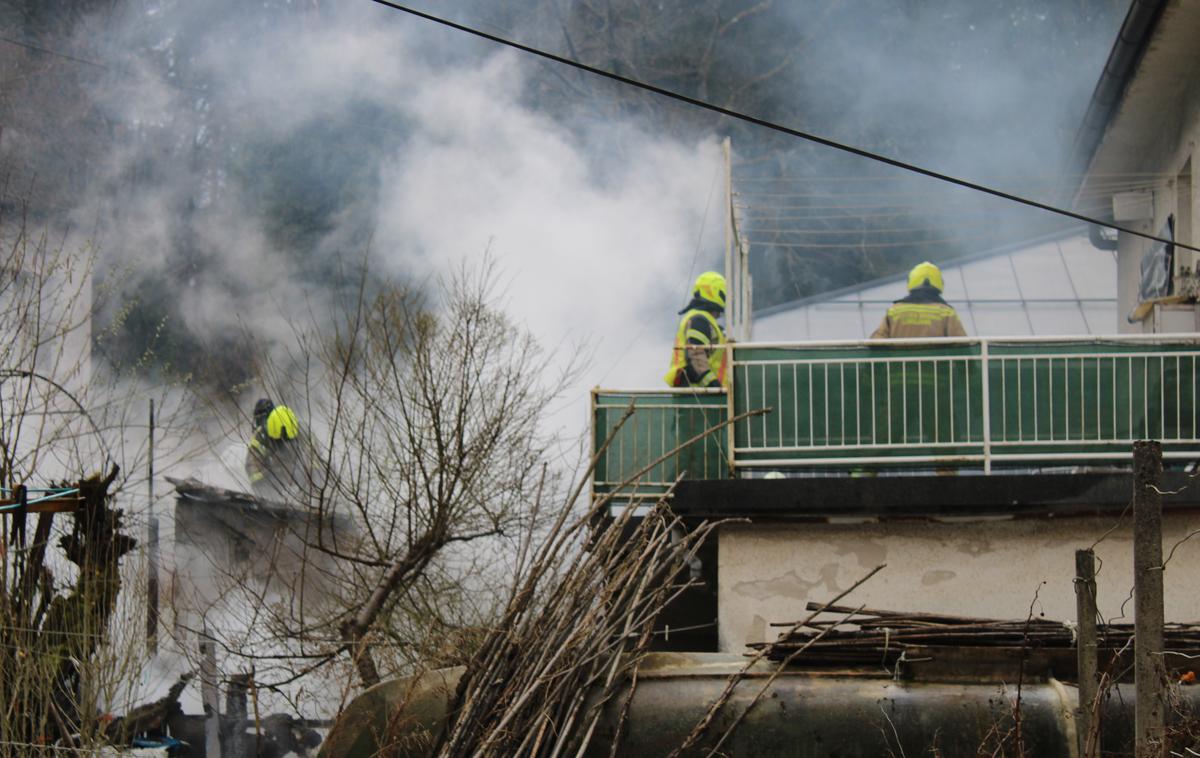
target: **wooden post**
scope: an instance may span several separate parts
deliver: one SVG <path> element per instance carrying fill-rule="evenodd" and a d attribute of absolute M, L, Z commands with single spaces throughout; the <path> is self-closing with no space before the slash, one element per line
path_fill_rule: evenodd
<path fill-rule="evenodd" d="M 203 708 L 205 715 L 205 758 L 221 758 L 219 689 L 217 683 L 218 676 L 214 643 L 208 634 L 207 625 L 204 624 L 200 644 L 201 693 Z"/>
<path fill-rule="evenodd" d="M 233 756 L 247 755 L 245 733 L 247 722 L 247 695 L 252 685 L 253 671 L 230 675 L 227 682 L 225 714 L 228 732 L 227 751 Z M 257 747 L 253 754 L 258 755 Z"/>
<path fill-rule="evenodd" d="M 146 637 L 148 654 L 153 655 L 157 652 L 157 634 L 159 614 L 159 524 L 155 513 L 154 490 L 154 450 L 155 416 L 154 399 L 149 400 L 148 444 L 148 548 Z"/>
<path fill-rule="evenodd" d="M 1085 758 L 1090 755 L 1099 755 L 1099 730 L 1089 753 L 1087 740 L 1091 730 L 1091 721 L 1097 690 L 1098 655 L 1097 651 L 1095 557 L 1091 549 L 1075 551 L 1076 570 L 1075 585 L 1077 616 L 1078 707 L 1076 714 L 1076 726 L 1080 757 Z"/>
<path fill-rule="evenodd" d="M 1162 466 L 1161 444 L 1156 441 L 1141 440 L 1134 443 L 1133 468 L 1135 620 L 1135 754 L 1136 758 L 1162 758 L 1165 754 L 1165 714 L 1166 704 L 1163 626 L 1164 622 L 1162 552 L 1162 515 L 1161 496 L 1158 487 Z"/>

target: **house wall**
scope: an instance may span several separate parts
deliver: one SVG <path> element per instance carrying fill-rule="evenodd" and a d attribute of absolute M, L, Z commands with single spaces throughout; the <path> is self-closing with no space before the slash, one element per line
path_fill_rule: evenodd
<path fill-rule="evenodd" d="M 1200 140 L 1200 79 L 1185 77 L 1181 83 L 1165 75 L 1144 75 L 1132 82 L 1130 98 L 1137 98 L 1139 89 L 1170 91 L 1170 96 L 1162 96 L 1165 107 L 1153 115 L 1121 113 L 1122 128 L 1137 131 L 1144 140 L 1150 134 L 1148 147 L 1130 145 L 1126 151 L 1119 133 L 1106 138 L 1105 149 L 1119 154 L 1126 177 L 1113 178 L 1108 181 L 1152 183 L 1153 215 L 1149 220 L 1122 222 L 1140 232 L 1156 234 L 1163 229 L 1170 215 L 1176 219 L 1176 240 L 1186 244 L 1200 247 L 1200 187 L 1197 183 L 1197 144 Z M 1119 289 L 1118 328 L 1123 332 L 1175 332 L 1196 330 L 1195 313 L 1181 313 L 1179 309 L 1160 311 L 1137 323 L 1129 324 L 1126 317 L 1136 305 L 1142 257 L 1155 243 L 1120 232 L 1118 252 Z M 1186 285 L 1178 278 L 1181 270 L 1195 271 L 1200 255 L 1190 251 L 1175 249 L 1176 292 Z M 1200 279 L 1193 279 L 1192 288 L 1200 286 Z"/>
<path fill-rule="evenodd" d="M 5 341 L 0 354 L 5 369 L 23 373 L 0 380 L 0 406 L 4 407 L 0 436 L 11 448 L 17 477 L 33 476 L 30 486 L 44 486 L 49 481 L 78 479 L 80 461 L 92 461 L 86 465 L 96 469 L 106 457 L 81 406 L 99 407 L 109 398 L 97 398 L 90 385 L 92 377 L 91 352 L 92 271 L 88 261 L 52 251 L 22 248 L 20 242 L 0 241 L 15 250 L 0 266 L 5 281 L 0 285 L 0 324 Z"/>
<path fill-rule="evenodd" d="M 718 607 L 720 650 L 740 653 L 746 643 L 775 639 L 771 622 L 793 622 L 805 616 L 807 601 L 828 602 L 879 564 L 888 566 L 838 604 L 889 610 L 944 613 L 1005 619 L 1024 619 L 1031 610 L 1050 619 L 1075 620 L 1074 552 L 1101 540 L 1095 549 L 1098 560 L 1098 607 L 1105 620 L 1132 620 L 1132 548 L 1131 517 L 1126 514 L 1121 527 L 1109 533 L 1117 517 L 1003 520 L 944 523 L 921 521 L 833 524 L 733 524 L 722 527 L 718 537 Z M 1166 619 L 1178 621 L 1200 619 L 1200 596 L 1195 592 L 1194 573 L 1200 562 L 1200 538 L 1180 544 L 1165 573 Z M 1200 527 L 1200 515 L 1164 514 L 1164 555 L 1193 528 Z"/>

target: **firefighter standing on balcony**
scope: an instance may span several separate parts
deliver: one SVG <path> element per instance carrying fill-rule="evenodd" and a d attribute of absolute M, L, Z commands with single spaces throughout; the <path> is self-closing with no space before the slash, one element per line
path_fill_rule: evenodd
<path fill-rule="evenodd" d="M 717 320 L 725 311 L 727 292 L 726 280 L 721 274 L 709 271 L 699 275 L 693 287 L 691 301 L 679 312 L 682 316 L 674 343 L 670 368 L 664 377 L 668 386 L 677 387 L 728 388 L 729 378 L 726 372 L 726 354 L 724 334 Z"/>
<path fill-rule="evenodd" d="M 944 287 L 942 275 L 938 267 L 929 262 L 922 262 L 911 270 L 908 277 L 908 295 L 894 303 L 888 310 L 879 326 L 871 335 L 871 339 L 957 337 L 966 336 L 966 332 L 956 312 L 942 297 Z"/>

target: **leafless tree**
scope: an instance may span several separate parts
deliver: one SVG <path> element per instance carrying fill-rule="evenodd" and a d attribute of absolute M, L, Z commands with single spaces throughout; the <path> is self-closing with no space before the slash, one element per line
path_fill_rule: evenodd
<path fill-rule="evenodd" d="M 145 596 L 125 591 L 136 570 L 127 559 L 136 546 L 126 514 L 114 507 L 114 497 L 144 482 L 140 465 L 147 451 L 141 413 L 145 396 L 129 376 L 92 365 L 92 310 L 103 294 L 94 287 L 92 252 L 46 230 L 34 233 L 23 217 L 10 218 L 0 211 L 0 356 L 0 518 L 0 699 L 6 710 L 0 721 L 0 755 L 27 755 L 38 746 L 107 739 L 101 713 L 121 708 L 137 695 L 129 686 L 142 664 L 144 616 L 137 616 L 138 624 L 115 628 L 136 615 L 127 600 Z M 68 489 L 64 512 L 45 512 L 36 507 L 38 499 L 56 498 L 53 488 Z"/>
<path fill-rule="evenodd" d="M 365 272 L 355 299 L 328 325 L 318 323 L 298 336 L 299 351 L 287 363 L 291 373 L 265 367 L 263 385 L 277 403 L 287 403 L 302 421 L 302 473 L 285 482 L 273 499 L 303 518 L 290 520 L 279 538 L 264 546 L 256 570 L 223 569 L 221 601 L 205 610 L 208 628 L 230 654 L 257 666 L 262 687 L 283 686 L 320 669 L 353 672 L 360 683 L 368 686 L 423 659 L 463 658 L 475 629 L 500 607 L 515 570 L 517 546 L 538 523 L 537 492 L 555 486 L 546 466 L 553 438 L 546 431 L 546 409 L 567 377 L 553 372 L 551 358 L 497 306 L 496 267 L 487 262 L 443 280 L 428 297 Z"/>

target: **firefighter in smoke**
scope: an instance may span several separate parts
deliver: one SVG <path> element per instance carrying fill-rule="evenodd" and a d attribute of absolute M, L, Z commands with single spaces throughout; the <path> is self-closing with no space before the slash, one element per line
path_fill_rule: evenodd
<path fill-rule="evenodd" d="M 299 423 L 296 415 L 288 406 L 274 404 L 269 398 L 262 398 L 256 402 L 252 416 L 253 432 L 249 442 L 245 462 L 245 468 L 255 494 L 266 497 L 282 495 L 290 486 L 306 481 L 301 452 L 302 442 L 299 438 Z"/>
<path fill-rule="evenodd" d="M 729 388 L 724 334 L 717 320 L 725 311 L 727 292 L 726 280 L 721 274 L 710 271 L 701 274 L 696 280 L 692 290 L 692 298 L 685 308 L 679 312 L 682 317 L 677 330 L 670 367 L 664 378 L 669 387 Z"/>
<path fill-rule="evenodd" d="M 966 332 L 956 312 L 942 297 L 944 286 L 942 274 L 936 265 L 927 261 L 919 264 L 910 271 L 908 278 L 908 296 L 894 302 L 888 310 L 879 326 L 871 335 L 872 339 L 957 337 L 966 336 Z"/>

